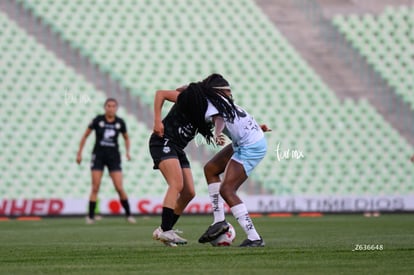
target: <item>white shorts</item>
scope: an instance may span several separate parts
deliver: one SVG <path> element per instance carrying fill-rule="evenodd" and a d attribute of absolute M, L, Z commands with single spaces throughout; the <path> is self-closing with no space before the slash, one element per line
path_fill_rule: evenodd
<path fill-rule="evenodd" d="M 233 155 L 231 159 L 236 161 L 243 165 L 246 175 L 249 176 L 254 168 L 258 165 L 265 155 L 267 150 L 267 143 L 264 137 L 256 143 L 250 145 L 244 146 L 233 146 L 233 151 L 234 151 Z"/>

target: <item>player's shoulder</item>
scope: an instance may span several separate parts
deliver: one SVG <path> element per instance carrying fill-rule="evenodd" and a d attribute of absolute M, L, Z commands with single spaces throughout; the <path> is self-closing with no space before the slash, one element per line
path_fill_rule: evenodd
<path fill-rule="evenodd" d="M 104 120 L 104 115 L 96 115 L 91 121 L 89 124 L 89 128 L 91 128 L 97 125 L 99 122 Z"/>
<path fill-rule="evenodd" d="M 97 114 L 93 120 L 95 121 L 104 120 L 105 119 L 105 115 L 103 114 L 98 114 L 98 116 Z"/>
<path fill-rule="evenodd" d="M 118 116 L 115 116 L 115 121 L 121 123 L 125 124 L 125 123 L 124 119 Z"/>

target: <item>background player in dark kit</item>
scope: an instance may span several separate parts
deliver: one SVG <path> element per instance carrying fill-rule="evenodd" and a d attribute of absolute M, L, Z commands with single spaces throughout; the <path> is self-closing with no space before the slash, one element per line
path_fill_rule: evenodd
<path fill-rule="evenodd" d="M 105 114 L 96 116 L 89 125 L 81 139 L 77 156 L 77 163 L 80 164 L 82 159 L 82 151 L 87 138 L 94 129 L 96 138 L 92 155 L 91 166 L 92 186 L 89 198 L 89 212 L 86 220 L 88 224 L 94 223 L 95 219 L 94 213 L 99 190 L 103 173 L 104 167 L 107 166 L 115 188 L 120 198 L 121 204 L 124 208 L 127 221 L 131 223 L 136 223 L 135 219 L 131 215 L 130 208 L 127 195 L 123 187 L 123 182 L 121 163 L 121 159 L 118 142 L 118 136 L 121 132 L 125 142 L 126 154 L 127 161 L 131 159 L 129 151 L 130 149 L 130 142 L 125 122 L 122 118 L 115 115 L 118 107 L 118 102 L 112 98 L 108 98 L 104 104 Z"/>

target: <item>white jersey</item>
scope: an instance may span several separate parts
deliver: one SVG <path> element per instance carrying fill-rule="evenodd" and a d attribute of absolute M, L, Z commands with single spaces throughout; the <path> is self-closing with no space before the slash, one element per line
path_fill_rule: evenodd
<path fill-rule="evenodd" d="M 233 123 L 229 122 L 225 117 L 225 129 L 222 131 L 231 139 L 234 146 L 245 146 L 253 144 L 261 140 L 264 136 L 263 132 L 260 126 L 250 114 L 239 106 L 235 105 L 237 109 L 237 113 L 234 119 Z M 219 114 L 218 110 L 215 107 L 209 100 L 208 102 L 208 107 L 205 116 L 206 120 L 210 120 L 214 116 Z"/>

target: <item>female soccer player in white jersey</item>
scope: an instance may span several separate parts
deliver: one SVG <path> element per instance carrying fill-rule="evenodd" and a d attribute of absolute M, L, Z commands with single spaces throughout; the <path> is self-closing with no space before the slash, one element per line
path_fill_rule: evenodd
<path fill-rule="evenodd" d="M 125 141 L 126 153 L 127 159 L 131 160 L 129 152 L 130 143 L 125 122 L 122 118 L 115 115 L 118 107 L 118 102 L 113 98 L 108 98 L 104 104 L 105 114 L 96 116 L 90 123 L 81 139 L 76 161 L 79 165 L 82 160 L 82 151 L 85 144 L 86 140 L 93 130 L 95 131 L 96 139 L 92 155 L 91 169 L 92 179 L 92 186 L 89 198 L 89 212 L 85 223 L 90 224 L 95 223 L 95 208 L 104 168 L 107 165 L 109 173 L 120 199 L 121 204 L 125 211 L 126 218 L 129 223 L 136 223 L 135 219 L 131 216 L 130 208 L 127 195 L 123 187 L 122 180 L 121 155 L 120 157 L 118 142 L 118 135 L 121 133 Z"/>
<path fill-rule="evenodd" d="M 248 237 L 239 245 L 242 247 L 261 247 L 265 245 L 263 240 L 256 230 L 247 210 L 245 205 L 241 200 L 237 194 L 238 189 L 248 177 L 253 170 L 265 156 L 267 149 L 266 141 L 263 132 L 271 130 L 265 125 L 259 125 L 250 114 L 243 109 L 232 102 L 231 90 L 227 81 L 219 75 L 212 75 L 209 80 L 212 87 L 223 92 L 227 95 L 226 102 L 234 108 L 235 116 L 231 117 L 224 115 L 218 110 L 213 102 L 208 102 L 208 108 L 206 114 L 206 119 L 211 118 L 215 126 L 214 136 L 215 140 L 218 145 L 223 145 L 225 140 L 221 137 L 223 132 L 232 140 L 232 144 L 227 146 L 209 161 L 205 167 L 205 173 L 208 184 L 208 190 L 213 208 L 214 222 L 200 238 L 198 242 L 202 243 L 209 242 L 217 238 L 221 234 L 227 231 L 229 227 L 224 216 L 223 198 L 229 206 L 234 216 Z M 219 175 L 224 171 L 224 176 L 221 184 Z"/>

